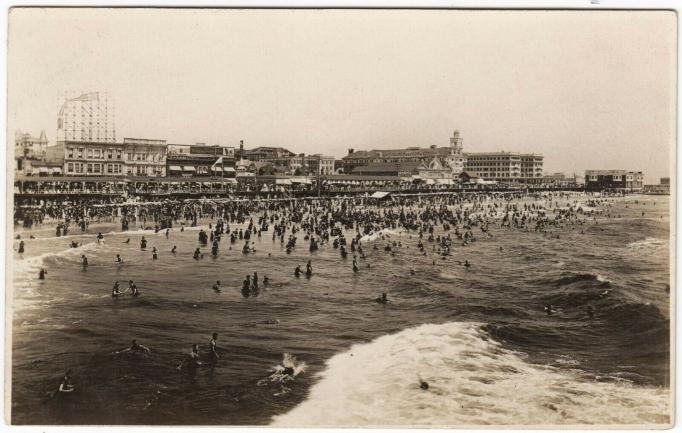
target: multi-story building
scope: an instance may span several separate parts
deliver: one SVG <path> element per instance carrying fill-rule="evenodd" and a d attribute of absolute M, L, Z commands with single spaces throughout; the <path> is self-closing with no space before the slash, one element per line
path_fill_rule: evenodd
<path fill-rule="evenodd" d="M 191 177 L 204 176 L 235 177 L 235 149 L 231 147 L 212 145 L 206 145 L 202 142 L 195 145 L 173 144 L 168 145 L 168 151 L 166 161 L 166 171 L 168 176 L 173 177 Z"/>
<path fill-rule="evenodd" d="M 316 154 L 306 157 L 305 159 L 308 165 L 309 173 L 317 175 L 330 175 L 334 174 L 334 164 L 335 158 L 332 156 L 328 156 L 320 154 Z"/>
<path fill-rule="evenodd" d="M 58 114 L 57 142 L 63 142 L 113 143 L 116 141 L 113 100 L 108 97 L 106 93 L 93 92 L 74 97 L 67 94 Z"/>
<path fill-rule="evenodd" d="M 410 147 L 403 149 L 371 150 L 367 151 L 356 151 L 350 148 L 347 155 L 342 158 L 344 170 L 347 174 L 353 172 L 356 167 L 366 166 L 372 164 L 400 164 L 408 162 L 423 162 L 428 164 L 436 157 L 445 161 L 445 164 L 452 169 L 454 175 L 459 174 L 464 168 L 466 160 L 466 155 L 462 153 L 463 147 L 459 131 L 454 131 L 453 135 L 450 139 L 450 146 L 446 147 L 437 147 L 435 144 L 427 148 L 415 147 Z"/>
<path fill-rule="evenodd" d="M 543 176 L 543 156 L 535 154 L 524 154 L 508 152 L 485 152 L 483 153 L 470 153 L 466 154 L 466 171 L 486 181 L 495 181 L 509 183 L 540 183 Z"/>
<path fill-rule="evenodd" d="M 288 165 L 290 157 L 291 158 L 297 155 L 296 154 L 282 147 L 268 147 L 263 146 L 252 149 L 243 151 L 243 158 L 256 162 L 269 162 L 275 165 Z"/>
<path fill-rule="evenodd" d="M 64 174 L 68 176 L 122 176 L 127 175 L 125 146 L 123 143 L 103 142 L 63 141 L 58 144 L 64 146 Z"/>
<path fill-rule="evenodd" d="M 57 146 L 64 146 L 64 173 L 68 176 L 134 176 L 157 177 L 165 176 L 166 156 L 166 140 L 125 138 L 123 143 L 109 142 L 93 142 L 71 141 L 60 142 Z"/>
<path fill-rule="evenodd" d="M 40 137 L 34 137 L 29 133 L 25 133 L 19 130 L 15 132 L 15 147 L 14 153 L 15 157 L 21 157 L 35 159 L 41 159 L 45 157 L 48 141 L 45 132 L 41 131 Z"/>
<path fill-rule="evenodd" d="M 130 176 L 161 177 L 166 176 L 166 167 L 167 145 L 166 140 L 147 139 L 135 138 L 124 138 L 123 143 L 123 149 L 126 156 L 125 158 L 126 174 Z"/>
<path fill-rule="evenodd" d="M 633 190 L 640 190 L 643 188 L 644 177 L 642 171 L 612 170 L 585 170 L 585 189 L 590 190 L 616 189 Z"/>

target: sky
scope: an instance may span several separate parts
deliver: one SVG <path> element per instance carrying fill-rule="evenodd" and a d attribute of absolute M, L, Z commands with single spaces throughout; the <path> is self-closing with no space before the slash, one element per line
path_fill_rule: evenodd
<path fill-rule="evenodd" d="M 117 139 L 132 137 L 164 139 L 171 143 L 236 145 L 243 139 L 246 147 L 283 146 L 295 152 L 322 153 L 342 158 L 351 147 L 357 150 L 437 145 L 446 147 L 455 128 L 461 132 L 465 152 L 502 151 L 543 153 L 546 171 L 583 174 L 585 169 L 624 169 L 644 171 L 647 184 L 672 172 L 671 153 L 675 145 L 676 18 L 673 12 L 595 11 L 355 10 L 15 9 L 10 11 L 8 63 L 8 138 L 18 129 L 38 135 L 44 129 L 52 145 L 56 136 L 57 114 L 66 92 L 107 92 L 115 101 Z"/>

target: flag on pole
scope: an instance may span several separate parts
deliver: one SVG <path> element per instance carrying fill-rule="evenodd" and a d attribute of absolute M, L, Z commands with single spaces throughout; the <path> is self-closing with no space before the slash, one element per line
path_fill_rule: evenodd
<path fill-rule="evenodd" d="M 223 161 L 223 156 L 220 156 L 216 161 L 211 167 L 212 169 L 219 165 L 222 165 Z"/>

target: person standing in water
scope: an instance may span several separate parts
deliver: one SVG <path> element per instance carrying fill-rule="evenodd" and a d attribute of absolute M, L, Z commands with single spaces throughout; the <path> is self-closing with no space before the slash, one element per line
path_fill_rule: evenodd
<path fill-rule="evenodd" d="M 24 242 L 22 239 L 19 244 L 18 251 L 18 253 L 23 254 L 24 252 Z"/>
<path fill-rule="evenodd" d="M 212 333 L 212 338 L 209 343 L 210 353 L 210 362 L 213 364 L 217 363 L 218 359 L 220 358 L 217 352 L 217 347 L 218 333 Z"/>
<path fill-rule="evenodd" d="M 311 277 L 312 275 L 312 267 L 311 260 L 308 260 L 306 267 L 306 275 L 307 277 Z"/>
<path fill-rule="evenodd" d="M 88 260 L 86 256 L 84 255 L 82 255 L 81 258 L 82 265 L 83 267 L 87 267 L 88 265 Z"/>
<path fill-rule="evenodd" d="M 116 254 L 116 261 L 118 264 L 122 264 L 123 262 L 122 258 L 121 258 L 120 254 Z"/>
<path fill-rule="evenodd" d="M 129 290 L 131 290 L 131 296 L 135 297 L 139 296 L 139 292 L 137 288 L 137 287 L 133 281 L 134 280 L 129 280 Z"/>
<path fill-rule="evenodd" d="M 39 272 L 39 277 L 37 277 L 41 280 L 44 280 L 47 273 L 47 271 L 43 268 L 41 268 Z"/>
<path fill-rule="evenodd" d="M 124 293 L 120 291 L 120 290 L 118 281 L 116 281 L 113 286 L 112 289 L 112 298 L 116 299 L 121 295 Z"/>

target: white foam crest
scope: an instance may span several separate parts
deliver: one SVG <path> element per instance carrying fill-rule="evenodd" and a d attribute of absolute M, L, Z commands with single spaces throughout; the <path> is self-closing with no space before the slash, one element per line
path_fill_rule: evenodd
<path fill-rule="evenodd" d="M 400 235 L 400 232 L 398 231 L 387 229 L 383 229 L 378 231 L 371 234 L 362 236 L 359 241 L 362 242 L 371 242 L 376 240 L 384 236 Z"/>
<path fill-rule="evenodd" d="M 653 237 L 647 237 L 645 239 L 629 243 L 627 246 L 630 248 L 640 250 L 650 250 L 662 248 L 667 246 L 667 240 Z"/>
<path fill-rule="evenodd" d="M 15 272 L 19 274 L 29 273 L 33 271 L 37 271 L 43 264 L 44 259 L 51 257 L 66 257 L 79 256 L 85 252 L 92 251 L 98 247 L 98 242 L 91 242 L 75 248 L 68 248 L 64 250 L 56 252 L 49 252 L 34 256 L 14 261 Z"/>
<path fill-rule="evenodd" d="M 311 388 L 308 399 L 289 412 L 273 419 L 274 426 L 324 426 L 347 427 L 372 426 L 432 426 L 493 425 L 636 425 L 668 422 L 670 390 L 662 388 L 644 388 L 625 383 L 602 383 L 589 380 L 577 370 L 569 370 L 531 364 L 525 361 L 522 354 L 505 349 L 481 331 L 479 323 L 449 323 L 442 325 L 424 325 L 394 334 L 380 337 L 370 343 L 358 345 L 328 360 L 325 371 L 319 374 L 319 382 Z M 429 384 L 428 390 L 419 389 L 422 380 Z"/>

